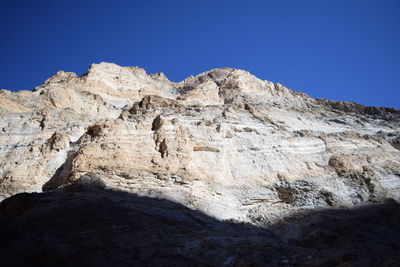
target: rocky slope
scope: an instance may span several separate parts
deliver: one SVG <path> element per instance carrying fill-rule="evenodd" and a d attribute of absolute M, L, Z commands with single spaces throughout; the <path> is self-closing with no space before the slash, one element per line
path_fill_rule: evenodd
<path fill-rule="evenodd" d="M 74 185 L 61 190 L 38 194 L 19 194 L 5 200 L 0 204 L 0 257 L 2 266 L 397 266 L 400 261 L 400 205 L 393 203 L 378 204 L 350 210 L 337 209 L 318 211 L 314 210 L 302 215 L 265 228 L 259 228 L 249 224 L 240 224 L 218 220 L 179 204 L 166 200 L 134 196 L 128 193 L 99 189 L 80 185 Z"/>
<path fill-rule="evenodd" d="M 279 84 L 261 80 L 245 71 L 227 68 L 211 70 L 177 83 L 169 81 L 162 73 L 148 75 L 144 70 L 136 67 L 123 67 L 108 63 L 92 64 L 87 73 L 80 75 L 60 71 L 32 91 L 13 92 L 0 90 L 0 197 L 5 198 L 17 193 L 51 191 L 72 185 L 87 184 L 101 188 L 126 192 L 136 196 L 163 199 L 177 203 L 215 219 L 246 223 L 259 227 L 269 227 L 289 217 L 317 210 L 331 208 L 352 208 L 373 203 L 400 201 L 400 111 L 389 108 L 367 107 L 354 103 L 314 99 L 302 93 L 293 91 Z"/>

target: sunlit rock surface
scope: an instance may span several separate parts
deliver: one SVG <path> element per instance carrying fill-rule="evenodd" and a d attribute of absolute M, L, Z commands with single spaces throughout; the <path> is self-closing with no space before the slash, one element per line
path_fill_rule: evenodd
<path fill-rule="evenodd" d="M 245 222 L 259 226 L 266 226 L 288 216 L 318 208 L 350 208 L 367 204 L 400 199 L 400 111 L 388 108 L 367 107 L 353 103 L 314 99 L 303 93 L 293 91 L 280 84 L 258 79 L 246 71 L 228 68 L 216 69 L 173 83 L 162 73 L 148 75 L 144 70 L 137 67 L 123 67 L 109 63 L 92 64 L 86 74 L 78 76 L 74 73 L 60 71 L 32 91 L 11 92 L 6 90 L 0 90 L 0 197 L 5 198 L 17 193 L 50 191 L 71 184 L 90 184 L 100 187 L 128 192 L 140 196 L 164 199 L 178 203 L 217 219 Z"/>

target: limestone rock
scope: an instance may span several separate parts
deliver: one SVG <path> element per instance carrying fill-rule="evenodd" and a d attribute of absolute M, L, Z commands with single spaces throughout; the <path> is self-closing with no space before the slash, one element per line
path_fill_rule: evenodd
<path fill-rule="evenodd" d="M 188 78 L 180 82 L 172 82 L 163 74 L 149 74 L 137 67 L 123 67 L 109 63 L 92 64 L 87 73 L 80 75 L 61 71 L 30 92 L 26 91 L 14 92 L 0 90 L 0 197 L 5 198 L 17 193 L 54 190 L 72 184 L 92 184 L 101 187 L 123 191 L 142 196 L 167 199 L 219 219 L 240 221 L 262 226 L 268 225 L 289 216 L 316 208 L 339 207 L 351 207 L 389 200 L 400 201 L 400 112 L 396 109 L 368 107 L 353 103 L 313 99 L 305 94 L 293 91 L 280 84 L 261 80 L 246 71 L 228 68 L 216 69 Z"/>

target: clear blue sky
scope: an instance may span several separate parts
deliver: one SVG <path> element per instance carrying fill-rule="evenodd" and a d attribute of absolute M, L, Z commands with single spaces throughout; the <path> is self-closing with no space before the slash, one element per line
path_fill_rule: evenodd
<path fill-rule="evenodd" d="M 400 107 L 400 0 L 305 0 L 247 1 L 203 0 L 199 1 L 181 0 L 137 1 L 53 0 L 0 0 L 0 88 L 15 90 L 33 88 L 60 69 L 83 74 L 91 64 L 105 61 L 125 65 L 140 66 L 150 73 L 163 71 L 171 80 L 178 81 L 189 75 L 194 75 L 216 67 L 233 67 L 247 70 L 260 78 L 282 83 L 290 88 L 307 93 L 313 97 L 352 101 L 368 105 Z"/>

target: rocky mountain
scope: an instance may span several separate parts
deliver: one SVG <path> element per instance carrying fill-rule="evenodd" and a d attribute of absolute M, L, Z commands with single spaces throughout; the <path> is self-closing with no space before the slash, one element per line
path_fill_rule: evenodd
<path fill-rule="evenodd" d="M 280 265 L 295 265 L 294 255 L 300 255 L 296 264 L 325 265 L 342 263 L 344 259 L 334 253 L 335 247 L 345 247 L 357 238 L 356 233 L 369 228 L 364 219 L 372 220 L 380 205 L 390 205 L 383 211 L 396 211 L 394 217 L 385 215 L 371 235 L 383 235 L 382 240 L 366 237 L 355 251 L 345 252 L 346 261 L 364 263 L 378 262 L 388 264 L 399 261 L 394 255 L 400 255 L 400 234 L 398 204 L 400 198 L 400 111 L 392 108 L 367 107 L 355 103 L 315 99 L 277 83 L 261 80 L 245 71 L 231 68 L 214 69 L 179 82 L 172 82 L 162 73 L 148 75 L 144 70 L 137 67 L 123 67 L 109 63 L 92 64 L 87 73 L 78 76 L 74 73 L 60 71 L 32 91 L 12 92 L 0 89 L 0 197 L 5 200 L 0 204 L 0 224 L 8 233 L 25 231 L 44 239 L 37 231 L 45 225 L 44 219 L 59 226 L 71 223 L 77 233 L 82 226 L 85 233 L 107 230 L 113 235 L 103 242 L 108 245 L 117 241 L 113 227 L 124 223 L 120 220 L 126 213 L 128 229 L 142 229 L 148 220 L 149 227 L 158 227 L 167 240 L 154 243 L 153 249 L 171 246 L 165 257 L 152 264 L 170 264 L 175 261 L 182 264 L 233 265 L 272 263 Z M 50 263 L 78 252 L 68 247 L 68 230 L 63 228 L 62 243 L 55 233 L 48 241 L 59 256 L 56 260 L 39 250 L 24 263 Z M 132 235 L 139 239 L 133 246 L 138 258 L 136 264 L 150 264 L 153 257 L 144 243 L 156 233 Z M 332 236 L 345 234 L 347 222 L 353 230 L 350 239 L 322 248 L 329 228 Z M 89 264 L 104 265 L 121 256 L 121 266 L 130 262 L 121 248 L 106 260 L 94 262 L 91 256 L 81 256 Z M 93 212 L 105 220 L 93 223 L 92 228 L 74 217 L 75 208 L 83 214 Z M 270 255 L 250 252 L 251 242 L 259 250 L 270 245 Z M 366 256 L 360 256 L 364 246 L 381 247 Z M 34 229 L 10 229 L 17 223 L 33 225 Z M 336 233 L 326 218 L 343 223 Z M 25 242 L 22 236 L 13 243 L 14 249 Z M 315 239 L 308 241 L 307 231 L 315 231 Z M 19 252 L 9 248 L 9 252 L 18 258 Z M 39 194 L 17 194 L 23 192 L 44 192 Z M 314 218 L 324 216 L 324 223 Z M 191 233 L 201 228 L 199 236 Z M 140 252 L 142 244 L 148 253 Z M 66 218 L 53 217 L 53 212 Z M 170 228 L 172 224 L 181 225 L 175 229 Z M 356 215 L 348 215 L 353 209 Z M 134 222 L 131 215 L 140 220 Z M 298 240 L 292 244 L 286 240 Z M 235 250 L 242 248 L 242 254 Z"/>

